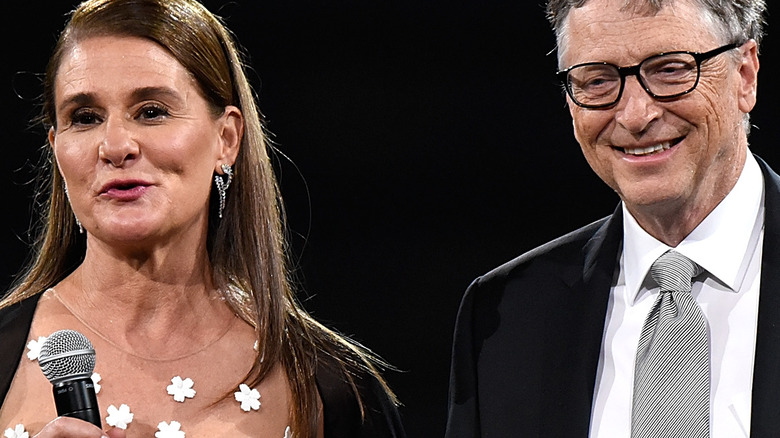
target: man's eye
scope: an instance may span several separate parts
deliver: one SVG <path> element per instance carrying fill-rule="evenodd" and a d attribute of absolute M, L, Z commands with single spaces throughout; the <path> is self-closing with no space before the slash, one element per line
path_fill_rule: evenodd
<path fill-rule="evenodd" d="M 600 87 L 609 86 L 615 82 L 613 78 L 597 77 L 587 80 L 583 85 L 584 88 L 595 88 Z"/>

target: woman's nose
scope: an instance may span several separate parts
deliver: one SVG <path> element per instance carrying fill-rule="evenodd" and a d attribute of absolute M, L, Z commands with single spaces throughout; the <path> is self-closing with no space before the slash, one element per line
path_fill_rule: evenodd
<path fill-rule="evenodd" d="M 109 118 L 104 125 L 104 134 L 99 149 L 99 153 L 100 159 L 117 167 L 122 166 L 126 161 L 131 160 L 136 157 L 139 151 L 137 141 L 133 138 L 132 131 L 126 126 L 127 122 L 118 118 Z"/>

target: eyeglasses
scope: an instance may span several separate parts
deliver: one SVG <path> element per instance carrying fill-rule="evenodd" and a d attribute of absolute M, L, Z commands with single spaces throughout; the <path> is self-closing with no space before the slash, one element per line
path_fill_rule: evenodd
<path fill-rule="evenodd" d="M 634 66 L 620 67 L 604 62 L 592 62 L 575 65 L 556 73 L 573 102 L 580 107 L 596 109 L 609 107 L 615 105 L 621 97 L 627 76 L 636 76 L 639 83 L 650 96 L 657 99 L 672 99 L 689 93 L 695 89 L 699 82 L 702 62 L 742 45 L 738 43 L 731 43 L 703 53 L 680 51 L 663 53 L 649 57 Z"/>

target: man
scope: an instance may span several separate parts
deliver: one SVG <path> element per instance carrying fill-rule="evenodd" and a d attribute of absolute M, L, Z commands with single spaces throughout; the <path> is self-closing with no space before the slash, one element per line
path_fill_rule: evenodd
<path fill-rule="evenodd" d="M 591 168 L 620 196 L 622 203 L 611 216 L 550 242 L 476 279 L 464 295 L 455 330 L 447 437 L 671 437 L 780 437 L 780 194 L 780 177 L 748 150 L 748 115 L 756 102 L 758 51 L 765 9 L 764 0 L 550 0 L 546 8 L 557 37 L 559 65 L 576 138 Z M 688 292 L 664 286 L 664 263 L 655 263 L 670 254 L 688 261 L 692 269 L 687 275 Z M 683 334 L 661 335 L 688 316 L 697 320 L 698 346 L 662 343 L 689 342 Z M 692 412 L 692 404 L 703 405 L 703 411 Z"/>

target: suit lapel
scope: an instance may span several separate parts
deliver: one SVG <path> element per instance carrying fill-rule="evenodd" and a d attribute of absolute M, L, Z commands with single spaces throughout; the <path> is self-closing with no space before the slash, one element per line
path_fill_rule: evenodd
<path fill-rule="evenodd" d="M 619 206 L 617 211 L 604 223 L 582 248 L 581 264 L 576 265 L 576 271 L 561 273 L 570 291 L 568 302 L 577 311 L 566 313 L 571 316 L 567 323 L 569 338 L 567 345 L 565 375 L 558 373 L 551 377 L 557 384 L 548 388 L 559 387 L 559 391 L 553 390 L 540 394 L 549 413 L 542 428 L 546 436 L 587 436 L 589 428 L 595 385 L 608 302 L 622 238 L 622 211 Z"/>
<path fill-rule="evenodd" d="M 780 294 L 777 290 L 780 286 L 780 180 L 777 174 L 772 171 L 765 162 L 757 158 L 765 178 L 765 223 L 762 258 L 758 321 L 752 397 L 751 437 L 773 437 L 780 435 Z"/>
<path fill-rule="evenodd" d="M 622 210 L 619 206 L 609 219 L 588 242 L 583 249 L 583 270 L 581 274 L 581 285 L 584 298 L 582 311 L 584 319 L 582 326 L 584 330 L 588 330 L 584 335 L 584 357 L 590 358 L 590 363 L 587 368 L 591 374 L 590 379 L 591 383 L 595 383 L 596 370 L 598 365 L 598 358 L 600 353 L 609 298 L 622 241 Z"/>

